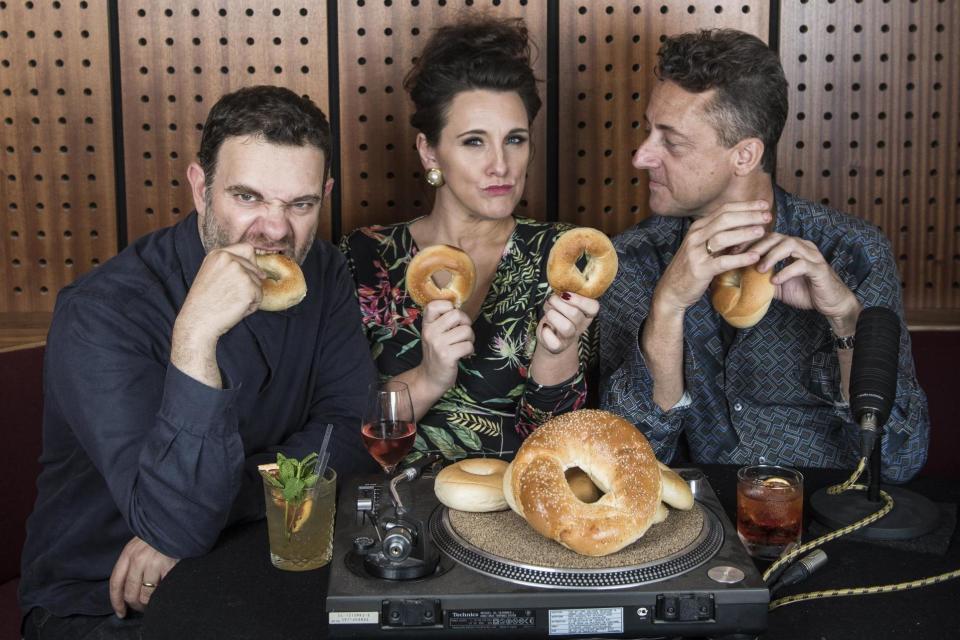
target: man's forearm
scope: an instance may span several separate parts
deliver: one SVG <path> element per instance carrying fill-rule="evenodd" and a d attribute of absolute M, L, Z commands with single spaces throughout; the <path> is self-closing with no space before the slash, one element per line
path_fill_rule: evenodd
<path fill-rule="evenodd" d="M 222 388 L 222 381 L 216 357 L 217 340 L 206 339 L 191 333 L 191 331 L 175 323 L 172 335 L 170 361 L 175 367 L 192 378 L 212 388 L 218 389 Z"/>
<path fill-rule="evenodd" d="M 656 296 L 651 305 L 650 313 L 643 326 L 640 338 L 640 346 L 653 382 L 653 400 L 664 411 L 670 410 L 680 399 L 684 390 L 683 359 L 683 313 L 675 309 L 666 309 L 657 304 Z"/>

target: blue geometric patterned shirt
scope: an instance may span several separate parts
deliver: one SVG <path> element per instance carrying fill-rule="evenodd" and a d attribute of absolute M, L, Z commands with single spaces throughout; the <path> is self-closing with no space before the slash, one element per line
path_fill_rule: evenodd
<path fill-rule="evenodd" d="M 795 309 L 775 299 L 763 319 L 752 328 L 736 331 L 724 355 L 723 320 L 713 309 L 707 292 L 684 316 L 684 380 L 689 401 L 664 412 L 653 400 L 653 381 L 638 344 L 656 284 L 677 251 L 693 218 L 652 216 L 613 239 L 620 259 L 618 276 L 601 301 L 600 323 L 600 407 L 627 418 L 644 431 L 662 461 L 674 460 L 684 433 L 692 462 L 744 464 L 765 461 L 794 466 L 855 468 L 859 454 L 859 432 L 847 402 L 842 398 L 840 371 L 832 334 L 826 319 L 816 311 Z M 884 480 L 905 483 L 921 469 L 927 457 L 929 426 L 926 398 L 916 379 L 908 332 L 904 323 L 899 277 L 889 244 L 879 229 L 860 219 L 796 197 L 775 186 L 776 209 L 775 232 L 812 241 L 864 307 L 886 306 L 902 318 L 896 401 L 884 430 L 881 448 Z"/>

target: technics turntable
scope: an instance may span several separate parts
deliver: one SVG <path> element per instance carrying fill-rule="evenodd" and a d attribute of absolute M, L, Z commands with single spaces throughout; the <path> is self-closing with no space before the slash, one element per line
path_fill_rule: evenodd
<path fill-rule="evenodd" d="M 755 635 L 766 629 L 769 593 L 703 473 L 695 469 L 677 470 L 690 485 L 697 502 L 690 512 L 672 511 L 666 521 L 651 528 L 643 538 L 616 554 L 598 558 L 580 556 L 540 536 L 512 511 L 472 514 L 447 509 L 434 498 L 433 473 L 408 469 L 385 484 L 382 476 L 356 477 L 345 483 L 338 510 L 326 607 L 331 637 L 461 638 L 466 637 L 642 637 Z"/>

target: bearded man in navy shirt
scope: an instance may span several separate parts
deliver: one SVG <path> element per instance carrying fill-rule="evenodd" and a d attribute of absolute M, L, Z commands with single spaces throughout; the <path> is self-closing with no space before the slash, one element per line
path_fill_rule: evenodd
<path fill-rule="evenodd" d="M 376 376 L 361 325 L 351 278 L 341 254 L 330 243 L 315 238 L 323 200 L 330 191 L 330 129 L 324 114 L 309 100 L 279 87 L 250 87 L 225 96 L 213 107 L 205 124 L 198 157 L 187 170 L 196 209 L 180 223 L 144 237 L 60 293 L 48 338 L 44 375 L 43 449 L 36 506 L 28 522 L 20 591 L 25 638 L 139 637 L 139 613 L 177 559 L 205 554 L 228 525 L 263 517 L 263 490 L 256 464 L 275 460 L 277 450 L 296 458 L 319 449 L 327 424 L 334 425 L 331 464 L 341 473 L 373 465 L 358 436 L 363 393 Z M 308 291 L 303 301 L 279 313 L 258 310 L 263 292 L 256 254 L 281 252 L 301 265 Z"/>

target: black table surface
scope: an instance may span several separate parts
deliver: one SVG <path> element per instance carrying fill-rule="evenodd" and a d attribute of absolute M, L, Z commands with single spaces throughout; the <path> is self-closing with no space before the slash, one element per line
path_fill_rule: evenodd
<path fill-rule="evenodd" d="M 228 529 L 208 556 L 180 561 L 158 588 L 145 615 L 146 639 L 189 638 L 311 639 L 327 637 L 325 599 L 329 567 L 307 572 L 288 572 L 275 569 L 269 561 L 265 520 Z M 880 638 L 914 638 L 918 640 L 960 638 L 960 578 L 927 587 L 886 594 L 821 599 L 788 605 L 770 612 L 764 640 Z M 810 591 L 904 582 L 960 568 L 960 536 L 955 529 L 946 555 L 936 555 L 840 538 L 823 546 L 829 557 L 828 564 L 806 581 L 777 593 L 775 597 Z M 735 467 L 708 465 L 702 467 L 732 522 L 735 515 Z M 921 477 L 906 486 L 938 503 L 960 503 L 960 482 Z M 846 472 L 805 469 L 806 498 L 816 489 L 846 479 Z M 808 507 L 804 519 L 810 524 Z"/>

